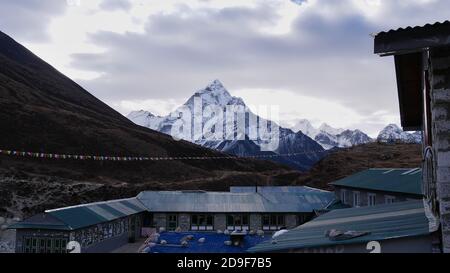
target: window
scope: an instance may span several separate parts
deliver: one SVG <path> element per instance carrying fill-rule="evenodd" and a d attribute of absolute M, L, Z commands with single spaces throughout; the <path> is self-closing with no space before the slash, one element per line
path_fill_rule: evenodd
<path fill-rule="evenodd" d="M 298 226 L 303 224 L 308 221 L 308 215 L 304 214 L 299 214 L 298 216 L 297 214 L 296 221 L 297 219 L 296 225 Z"/>
<path fill-rule="evenodd" d="M 204 214 L 200 214 L 198 215 L 192 215 L 191 218 L 191 230 L 196 231 L 196 230 L 203 231 L 209 231 L 214 230 L 214 226 L 213 221 L 214 223 L 214 216 L 212 215 Z"/>
<path fill-rule="evenodd" d="M 345 189 L 341 189 L 341 199 L 342 203 L 346 204 L 347 202 L 347 197 L 346 199 L 347 195 L 347 191 Z"/>
<path fill-rule="evenodd" d="M 28 238 L 24 238 L 24 242 L 23 251 L 25 253 L 31 253 L 32 243 L 32 242 L 31 238 L 27 237 Z"/>
<path fill-rule="evenodd" d="M 178 218 L 176 214 L 170 214 L 168 215 L 167 216 L 167 227 L 166 227 L 168 231 L 175 231 L 178 226 Z"/>
<path fill-rule="evenodd" d="M 376 194 L 372 193 L 368 193 L 368 206 L 372 206 L 376 205 Z"/>
<path fill-rule="evenodd" d="M 359 207 L 360 205 L 360 192 L 356 191 L 354 191 L 353 194 L 353 206 L 355 207 Z"/>
<path fill-rule="evenodd" d="M 61 248 L 60 250 L 61 246 L 60 241 L 59 239 L 55 239 L 54 241 L 54 245 L 55 253 L 60 253 L 61 251 L 60 252 Z"/>
<path fill-rule="evenodd" d="M 244 230 L 249 230 L 249 216 L 245 214 L 229 214 L 231 215 L 227 215 L 227 230 L 235 230 L 239 231 Z"/>
<path fill-rule="evenodd" d="M 271 214 L 267 214 L 262 216 L 263 228 L 263 230 L 278 230 L 285 226 L 285 216 L 283 215 Z"/>
<path fill-rule="evenodd" d="M 46 253 L 51 253 L 52 249 L 52 239 L 47 239 L 46 242 L 47 244 L 46 249 Z"/>
<path fill-rule="evenodd" d="M 24 237 L 23 252 L 28 253 L 65 253 L 66 251 L 67 239 L 55 238 L 50 238 L 30 237 Z"/>
<path fill-rule="evenodd" d="M 386 195 L 385 198 L 385 203 L 387 204 L 391 204 L 395 202 L 395 198 L 394 196 L 390 196 Z"/>

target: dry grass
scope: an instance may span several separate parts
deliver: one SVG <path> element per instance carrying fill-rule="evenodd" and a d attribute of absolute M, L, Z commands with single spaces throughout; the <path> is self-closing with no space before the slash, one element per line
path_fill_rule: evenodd
<path fill-rule="evenodd" d="M 413 168 L 420 167 L 422 159 L 421 154 L 421 146 L 417 144 L 389 144 L 369 143 L 371 144 L 362 145 L 351 148 L 338 150 L 323 159 L 319 162 L 307 173 L 295 180 L 294 184 L 299 184 L 312 186 L 324 189 L 331 189 L 328 183 L 332 182 L 360 171 L 370 168 Z"/>

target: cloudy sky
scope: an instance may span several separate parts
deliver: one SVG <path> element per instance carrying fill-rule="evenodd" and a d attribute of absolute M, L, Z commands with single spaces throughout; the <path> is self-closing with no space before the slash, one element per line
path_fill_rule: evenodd
<path fill-rule="evenodd" d="M 42 58 L 79 83 L 92 93 L 125 115 L 132 110 L 144 109 L 163 116 L 185 101 L 195 91 L 205 86 L 214 79 L 220 79 L 232 95 L 242 97 L 248 105 L 279 105 L 282 125 L 293 125 L 297 119 L 308 118 L 316 125 L 325 122 L 336 127 L 359 128 L 373 136 L 388 123 L 399 123 L 398 107 L 393 58 L 381 58 L 373 54 L 373 39 L 370 34 L 389 29 L 450 19 L 448 0 L 300 0 L 294 2 L 289 0 L 37 0 L 1 0 L 0 5 L 0 30 L 10 35 Z"/>

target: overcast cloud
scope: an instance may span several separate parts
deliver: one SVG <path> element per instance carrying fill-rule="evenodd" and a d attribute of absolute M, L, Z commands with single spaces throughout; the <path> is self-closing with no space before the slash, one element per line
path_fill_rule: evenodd
<path fill-rule="evenodd" d="M 85 2 L 71 14 L 74 32 L 79 32 L 80 47 L 65 54 L 71 59 L 57 67 L 68 73 L 91 92 L 125 114 L 132 107 L 141 107 L 159 114 L 167 114 L 171 107 L 186 100 L 194 91 L 203 87 L 215 79 L 220 79 L 233 95 L 242 95 L 248 104 L 277 102 L 281 108 L 281 116 L 285 118 L 285 124 L 291 124 L 295 119 L 308 118 L 316 123 L 327 122 L 340 127 L 358 127 L 373 134 L 388 122 L 398 122 L 398 108 L 393 60 L 389 58 L 381 58 L 373 54 L 373 38 L 369 35 L 378 31 L 410 25 L 420 25 L 450 18 L 449 1 L 441 0 L 314 0 L 305 1 L 300 6 L 288 0 L 282 1 L 231 1 L 139 1 L 101 0 Z M 0 22 L 19 35 L 28 35 L 29 39 L 35 38 L 32 31 L 19 27 L 28 23 L 10 17 Z M 46 4 L 36 8 L 36 12 L 47 18 L 63 11 L 59 4 Z M 80 19 L 98 21 L 98 25 L 76 26 Z M 1 16 L 4 5 L 17 5 L 18 11 L 25 8 L 16 1 L 2 1 Z M 43 20 L 39 26 L 41 34 L 45 36 L 47 21 Z M 83 45 L 95 46 L 97 50 L 79 50 Z M 40 52 L 51 57 L 51 51 L 41 47 Z M 94 73 L 94 77 L 81 77 L 82 73 Z M 60 34 L 55 30 L 53 35 L 57 41 Z M 90 15 L 93 10 L 97 17 Z"/>
<path fill-rule="evenodd" d="M 130 1 L 126 0 L 103 0 L 100 4 L 100 9 L 111 11 L 119 10 L 123 10 L 127 11 L 131 9 L 132 5 L 132 4 Z"/>
<path fill-rule="evenodd" d="M 21 39 L 29 41 L 40 42 L 49 41 L 49 36 L 47 29 L 48 25 L 52 17 L 63 14 L 67 5 L 66 1 L 56 0 L 22 0 L 18 1 L 10 0 L 3 0 L 0 4 L 0 30 L 9 33 L 13 33 L 17 39 Z"/>

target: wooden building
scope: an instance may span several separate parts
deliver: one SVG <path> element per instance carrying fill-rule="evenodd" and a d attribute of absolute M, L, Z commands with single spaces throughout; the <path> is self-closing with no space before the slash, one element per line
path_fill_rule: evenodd
<path fill-rule="evenodd" d="M 436 236 L 437 224 L 435 218 L 430 218 L 422 200 L 410 201 L 364 207 L 341 209 L 333 210 L 318 217 L 313 220 L 283 234 L 270 241 L 263 242 L 247 250 L 253 253 L 275 252 L 290 253 L 417 253 L 431 253 L 436 252 Z"/>
<path fill-rule="evenodd" d="M 435 216 L 439 218 L 442 232 L 441 240 L 443 252 L 450 253 L 450 21 L 422 26 L 402 28 L 379 33 L 375 36 L 374 51 L 381 56 L 394 56 L 401 118 L 401 124 L 404 130 L 423 130 L 423 184 L 427 202 Z"/>
<path fill-rule="evenodd" d="M 184 191 L 144 191 L 134 198 L 93 203 L 51 210 L 31 217 L 8 227 L 16 230 L 16 252 L 45 253 L 57 253 L 68 252 L 67 246 L 69 242 L 80 243 L 80 252 L 110 252 L 142 236 L 148 235 L 158 230 L 185 232 L 190 231 L 194 232 L 239 231 L 257 231 L 272 232 L 284 228 L 293 228 L 309 220 L 315 215 L 315 211 L 322 209 L 334 200 L 334 193 L 307 187 L 258 187 L 257 191 L 252 187 L 237 187 L 228 192 Z"/>
<path fill-rule="evenodd" d="M 31 217 L 9 227 L 9 229 L 16 229 L 16 242 L 15 253 L 63 253 L 70 252 L 67 248 L 68 243 L 74 241 L 79 243 L 80 247 L 79 251 L 83 253 L 96 252 L 109 252 L 140 237 L 146 209 L 135 197 L 130 199 L 125 199 L 94 203 L 51 210 L 48 210 L 43 213 Z"/>
<path fill-rule="evenodd" d="M 380 168 L 373 168 L 349 176 L 331 183 L 335 190 L 336 199 L 347 205 L 355 207 L 366 206 L 372 206 L 382 204 L 386 204 L 411 200 L 423 199 L 422 186 L 422 173 L 420 168 L 406 169 Z"/>
<path fill-rule="evenodd" d="M 220 230 L 239 231 L 262 230 L 266 232 L 276 231 L 282 228 L 293 228 L 312 218 L 315 214 L 315 210 L 319 210 L 325 207 L 334 200 L 334 193 L 306 187 L 259 187 L 257 192 L 254 187 L 231 188 L 231 192 L 181 191 L 151 191 L 141 192 L 137 197 L 148 210 L 154 227 L 158 229 L 162 228 L 168 231 L 215 231 Z"/>

